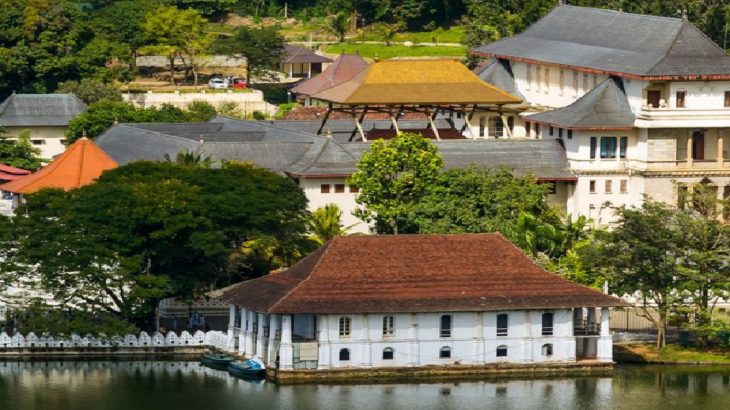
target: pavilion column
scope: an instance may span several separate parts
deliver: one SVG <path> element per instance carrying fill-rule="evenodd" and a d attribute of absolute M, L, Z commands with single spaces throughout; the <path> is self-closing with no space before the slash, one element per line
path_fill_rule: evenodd
<path fill-rule="evenodd" d="M 293 78 L 293 63 L 291 64 L 289 64 L 289 78 Z"/>
<path fill-rule="evenodd" d="M 718 167 L 722 168 L 724 167 L 723 138 L 724 138 L 718 131 L 717 148 L 717 163 Z"/>
<path fill-rule="evenodd" d="M 612 337 L 610 333 L 610 313 L 609 308 L 605 307 L 601 309 L 601 322 L 600 337 L 598 341 L 597 352 L 597 357 L 600 362 L 612 362 L 612 350 L 613 344 Z"/>
<path fill-rule="evenodd" d="M 280 315 L 273 314 L 269 316 L 269 336 L 268 341 L 267 362 L 266 362 L 269 367 L 274 367 L 277 354 L 275 347 L 276 341 L 277 331 L 279 328 L 279 321 Z"/>
<path fill-rule="evenodd" d="M 246 340 L 248 337 L 247 314 L 247 310 L 244 308 L 240 308 L 240 315 L 241 321 L 239 335 L 238 353 L 242 356 L 245 354 L 245 350 Z"/>
<path fill-rule="evenodd" d="M 293 369 L 293 355 L 292 332 L 292 315 L 281 315 L 281 340 L 279 354 L 279 364 L 281 370 Z"/>
<path fill-rule="evenodd" d="M 362 366 L 367 367 L 372 367 L 372 348 L 370 339 L 369 322 L 369 315 L 365 313 L 364 317 L 363 338 L 363 344 L 362 351 L 363 355 L 362 360 Z"/>
<path fill-rule="evenodd" d="M 692 169 L 693 165 L 693 138 L 694 137 L 690 136 L 687 139 L 687 167 Z"/>
<path fill-rule="evenodd" d="M 235 346 L 235 342 L 234 338 L 235 336 L 234 332 L 235 328 L 236 308 L 236 304 L 229 304 L 229 319 L 227 336 L 227 340 L 226 351 L 233 351 Z"/>
<path fill-rule="evenodd" d="M 308 78 L 311 78 L 312 74 L 312 65 L 310 62 L 308 65 Z"/>
<path fill-rule="evenodd" d="M 255 312 L 248 310 L 247 309 L 245 318 L 246 322 L 246 335 L 245 342 L 244 351 L 247 356 L 252 357 L 254 353 L 254 324 Z"/>
<path fill-rule="evenodd" d="M 330 367 L 331 363 L 331 350 L 329 338 L 329 325 L 328 321 L 329 317 L 326 315 L 319 315 L 318 320 L 319 326 L 320 328 L 318 336 L 319 345 L 318 368 L 326 368 Z"/>
<path fill-rule="evenodd" d="M 262 313 L 258 313 L 258 325 L 256 342 L 255 351 L 255 356 L 256 356 L 262 359 L 265 351 L 264 336 L 264 329 L 265 325 L 266 315 Z"/>

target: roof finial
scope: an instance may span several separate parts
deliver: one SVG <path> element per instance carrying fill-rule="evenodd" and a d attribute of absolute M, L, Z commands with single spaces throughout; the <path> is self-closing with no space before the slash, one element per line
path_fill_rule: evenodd
<path fill-rule="evenodd" d="M 331 139 L 333 138 L 332 132 L 333 131 L 329 128 L 328 127 L 325 134 L 326 138 Z"/>
<path fill-rule="evenodd" d="M 199 144 L 201 144 L 201 145 L 205 143 L 204 135 L 202 134 L 200 134 L 199 139 Z"/>
<path fill-rule="evenodd" d="M 85 128 L 83 129 L 82 130 L 82 135 L 81 139 L 86 140 L 88 139 L 87 134 L 87 132 Z"/>

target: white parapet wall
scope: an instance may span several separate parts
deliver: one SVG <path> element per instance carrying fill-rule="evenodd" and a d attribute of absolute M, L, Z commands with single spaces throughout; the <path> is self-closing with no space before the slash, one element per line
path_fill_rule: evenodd
<path fill-rule="evenodd" d="M 185 108 L 191 103 L 195 101 L 205 101 L 211 104 L 213 107 L 218 108 L 227 103 L 231 103 L 236 104 L 240 112 L 245 115 L 251 114 L 255 111 L 259 111 L 273 116 L 278 110 L 277 106 L 266 102 L 262 91 L 249 89 L 247 92 L 238 92 L 231 90 L 228 92 L 214 92 L 203 90 L 199 92 L 158 92 L 136 93 L 123 93 L 123 100 L 141 108 L 159 107 L 166 103 L 181 108 Z"/>
<path fill-rule="evenodd" d="M 116 347 L 120 348 L 188 347 L 205 346 L 226 350 L 227 334 L 219 331 L 204 332 L 199 330 L 192 334 L 186 331 L 178 333 L 170 332 L 163 334 L 159 332 L 155 332 L 151 335 L 146 332 L 142 332 L 138 335 L 130 334 L 123 336 L 99 337 L 87 336 L 83 337 L 73 334 L 65 338 L 55 338 L 51 336 L 39 336 L 32 332 L 25 335 L 17 333 L 11 337 L 5 332 L 0 333 L 0 355 L 4 350 L 29 349 L 46 349 L 50 348 L 61 349 Z"/>

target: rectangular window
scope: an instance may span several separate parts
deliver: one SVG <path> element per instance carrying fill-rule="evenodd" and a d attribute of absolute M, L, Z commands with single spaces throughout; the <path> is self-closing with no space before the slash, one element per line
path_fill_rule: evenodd
<path fill-rule="evenodd" d="M 553 181 L 545 182 L 545 183 L 548 187 L 548 193 L 551 194 L 556 194 L 556 183 Z"/>
<path fill-rule="evenodd" d="M 540 88 L 540 84 L 542 80 L 542 77 L 541 66 L 537 65 L 539 66 L 536 66 L 536 82 L 535 80 L 536 86 L 536 88 L 539 92 Z"/>
<path fill-rule="evenodd" d="M 540 138 L 540 130 L 541 128 L 539 123 L 536 123 L 535 126 L 535 130 L 536 138 Z"/>
<path fill-rule="evenodd" d="M 550 82 L 550 71 L 548 67 L 546 67 L 544 73 L 544 92 L 547 94 L 549 92 Z"/>
<path fill-rule="evenodd" d="M 554 130 L 552 126 L 550 126 L 549 129 L 549 136 L 553 136 L 554 132 Z"/>
<path fill-rule="evenodd" d="M 526 64 L 526 78 L 527 88 L 528 90 L 531 88 L 532 82 L 532 68 L 530 64 Z"/>
<path fill-rule="evenodd" d="M 605 159 L 615 159 L 616 157 L 617 141 L 617 137 L 601 137 L 600 148 L 600 158 Z"/>
<path fill-rule="evenodd" d="M 561 140 L 563 137 L 563 130 L 564 129 L 560 128 L 558 130 L 558 136 Z"/>
<path fill-rule="evenodd" d="M 526 137 L 530 138 L 531 136 L 531 123 L 526 121 L 525 126 Z"/>
<path fill-rule="evenodd" d="M 394 316 L 384 316 L 383 319 L 383 337 L 390 337 L 394 335 L 395 328 L 394 325 Z"/>
<path fill-rule="evenodd" d="M 542 336 L 553 336 L 554 320 L 554 313 L 547 312 L 542 314 Z"/>
<path fill-rule="evenodd" d="M 493 116 L 489 117 L 488 128 L 488 136 L 495 138 L 500 138 L 504 137 L 504 124 L 501 117 Z"/>
<path fill-rule="evenodd" d="M 321 184 L 321 193 L 330 193 L 330 185 L 328 184 Z"/>
<path fill-rule="evenodd" d="M 595 88 L 597 86 L 598 82 L 598 76 L 597 74 L 593 74 L 593 88 Z"/>
<path fill-rule="evenodd" d="M 334 192 L 337 193 L 344 193 L 345 191 L 345 184 L 335 184 L 334 187 Z"/>
<path fill-rule="evenodd" d="M 350 192 L 351 193 L 359 193 L 359 187 L 352 185 L 349 186 Z"/>
<path fill-rule="evenodd" d="M 573 131 L 572 130 L 568 130 L 567 133 L 567 137 L 568 139 L 572 139 L 573 135 Z"/>
<path fill-rule="evenodd" d="M 573 84 L 574 96 L 576 96 L 577 97 L 579 93 L 579 76 L 577 71 L 573 71 Z"/>
<path fill-rule="evenodd" d="M 628 137 L 622 137 L 620 138 L 619 157 L 625 160 L 627 153 Z"/>
<path fill-rule="evenodd" d="M 624 179 L 625 180 L 620 180 L 620 193 L 625 194 L 628 192 L 628 181 Z"/>
<path fill-rule="evenodd" d="M 42 139 L 32 139 L 31 142 L 34 145 L 44 145 L 46 144 L 46 140 Z"/>
<path fill-rule="evenodd" d="M 676 93 L 676 108 L 685 108 L 685 100 L 686 92 L 684 91 L 679 91 L 677 92 Z"/>
<path fill-rule="evenodd" d="M 590 159 L 594 159 L 596 158 L 597 142 L 597 137 L 590 137 Z"/>
<path fill-rule="evenodd" d="M 339 336 L 342 338 L 346 338 L 350 337 L 351 333 L 351 319 L 348 317 L 340 317 L 339 322 Z"/>
<path fill-rule="evenodd" d="M 485 136 L 486 118 L 484 117 L 480 117 L 479 120 L 479 130 L 478 135 L 479 137 L 483 137 Z"/>
<path fill-rule="evenodd" d="M 508 334 L 508 315 L 506 314 L 498 314 L 497 317 L 497 324 L 496 335 L 499 336 L 507 336 Z"/>
<path fill-rule="evenodd" d="M 605 180 L 605 193 L 612 193 L 612 180 Z"/>
<path fill-rule="evenodd" d="M 689 195 L 688 186 L 684 184 L 679 184 L 677 187 L 677 208 L 681 209 L 685 209 L 686 206 L 689 199 Z"/>
<path fill-rule="evenodd" d="M 724 96 L 724 107 L 730 107 L 730 91 L 725 91 Z"/>
<path fill-rule="evenodd" d="M 564 69 L 560 69 L 559 76 L 559 95 L 563 96 L 562 95 L 564 94 L 565 82 L 565 76 Z"/>
<path fill-rule="evenodd" d="M 445 338 L 451 337 L 452 331 L 452 316 L 450 315 L 442 315 L 440 319 L 440 337 Z"/>
<path fill-rule="evenodd" d="M 589 183 L 589 192 L 592 193 L 596 193 L 596 181 L 594 180 L 590 180 Z"/>

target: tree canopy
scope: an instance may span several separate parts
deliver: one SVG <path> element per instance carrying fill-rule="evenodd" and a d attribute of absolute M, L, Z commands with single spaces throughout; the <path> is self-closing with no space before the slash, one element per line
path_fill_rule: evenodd
<path fill-rule="evenodd" d="M 244 26 L 238 26 L 231 37 L 219 41 L 217 48 L 219 52 L 232 56 L 240 56 L 246 58 L 247 64 L 247 83 L 251 84 L 251 75 L 266 79 L 271 77 L 271 72 L 278 70 L 281 62 L 284 51 L 284 39 L 278 26 L 271 26 L 256 28 Z"/>
<path fill-rule="evenodd" d="M 41 150 L 33 146 L 30 140 L 30 132 L 27 130 L 22 131 L 18 137 L 17 141 L 10 140 L 8 136 L 4 134 L 4 130 L 0 126 L 0 164 L 4 164 L 10 166 L 27 170 L 35 170 L 41 167 L 42 163 L 40 156 Z"/>
<path fill-rule="evenodd" d="M 126 320 L 132 320 L 150 313 L 160 298 L 174 296 L 189 300 L 198 291 L 267 273 L 270 267 L 248 258 L 240 252 L 243 244 L 253 239 L 267 238 L 277 243 L 277 252 L 292 263 L 300 246 L 306 246 L 306 199 L 301 189 L 288 179 L 266 170 L 232 164 L 216 169 L 186 166 L 165 162 L 138 162 L 104 173 L 97 183 L 67 192 L 48 189 L 26 197 L 27 201 L 17 212 L 12 225 L 14 254 L 6 260 L 2 275 L 36 276 L 42 290 L 50 293 L 55 300 L 84 311 L 101 311 Z"/>

